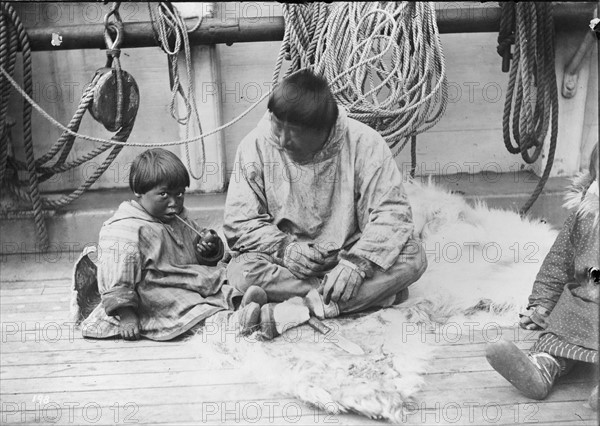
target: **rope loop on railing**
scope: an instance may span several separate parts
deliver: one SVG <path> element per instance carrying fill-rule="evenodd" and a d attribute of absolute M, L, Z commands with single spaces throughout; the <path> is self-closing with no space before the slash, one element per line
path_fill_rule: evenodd
<path fill-rule="evenodd" d="M 291 63 L 286 75 L 299 69 L 312 67 L 329 81 L 336 100 L 348 110 L 348 115 L 372 127 L 382 135 L 391 149 L 401 146 L 394 151 L 396 156 L 412 137 L 429 129 L 439 122 L 447 106 L 447 83 L 444 56 L 437 26 L 433 4 L 424 2 L 347 2 L 329 5 L 317 2 L 308 4 L 285 4 L 282 9 L 285 22 L 284 40 L 276 63 L 273 81 L 278 81 L 283 59 L 289 55 Z"/>

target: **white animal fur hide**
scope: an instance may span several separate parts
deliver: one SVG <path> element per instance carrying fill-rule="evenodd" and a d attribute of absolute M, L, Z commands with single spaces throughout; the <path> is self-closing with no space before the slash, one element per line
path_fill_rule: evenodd
<path fill-rule="evenodd" d="M 462 328 L 466 321 L 484 326 L 491 321 L 498 325 L 509 326 L 517 322 L 519 312 L 526 304 L 536 275 L 557 234 L 549 225 L 521 218 L 514 212 L 488 209 L 482 202 L 472 207 L 461 197 L 434 186 L 410 182 L 405 185 L 413 210 L 416 235 L 422 238 L 427 252 L 429 267 L 419 281 L 411 286 L 409 300 L 401 305 L 360 316 L 327 321 L 339 333 L 362 346 L 366 353 L 362 356 L 348 355 L 305 325 L 291 330 L 271 342 L 258 342 L 252 337 L 235 339 L 232 334 L 206 329 L 191 341 L 204 364 L 236 367 L 268 386 L 280 397 L 294 397 L 332 413 L 355 412 L 370 417 L 401 423 L 410 399 L 425 384 L 423 376 L 437 346 L 416 330 L 423 330 L 452 321 Z"/>

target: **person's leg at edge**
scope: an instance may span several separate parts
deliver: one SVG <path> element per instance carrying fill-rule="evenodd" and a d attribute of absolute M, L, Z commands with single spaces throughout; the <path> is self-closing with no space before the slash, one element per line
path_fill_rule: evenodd
<path fill-rule="evenodd" d="M 550 392 L 557 378 L 568 373 L 576 362 L 576 361 L 536 350 L 535 346 L 527 353 L 518 348 L 513 342 L 504 339 L 487 345 L 486 350 L 486 357 L 490 365 L 501 375 L 527 397 L 539 400 L 545 399 Z"/>

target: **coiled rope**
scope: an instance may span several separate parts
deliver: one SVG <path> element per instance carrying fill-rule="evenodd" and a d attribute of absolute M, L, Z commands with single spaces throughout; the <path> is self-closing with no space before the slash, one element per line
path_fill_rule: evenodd
<path fill-rule="evenodd" d="M 328 5 L 319 2 L 308 4 L 284 4 L 283 9 L 285 24 L 284 38 L 273 76 L 274 83 L 278 80 L 284 56 L 292 62 L 286 75 L 301 68 L 312 67 L 329 81 L 337 101 L 347 109 L 350 116 L 372 127 L 381 134 L 392 150 L 402 141 L 394 156 L 400 153 L 410 138 L 431 128 L 438 123 L 445 111 L 447 103 L 447 85 L 444 56 L 438 32 L 433 4 L 425 2 L 351 2 Z"/>
<path fill-rule="evenodd" d="M 2 52 L 2 66 L 13 72 L 15 68 L 17 45 L 21 45 L 23 53 L 23 82 L 29 96 L 32 92 L 31 52 L 28 38 L 21 21 L 13 7 L 8 2 L 2 2 L 1 6 L 2 18 L 0 36 L 0 52 Z M 47 231 L 42 211 L 42 203 L 39 190 L 37 174 L 35 170 L 35 162 L 32 138 L 31 119 L 31 106 L 24 102 L 23 109 L 23 129 L 24 147 L 27 166 L 30 201 L 33 205 L 35 226 L 41 250 L 45 250 L 49 244 Z M 8 159 L 8 131 L 7 122 L 8 94 L 6 81 L 1 83 L 2 92 L 1 111 L 2 115 L 1 128 L 2 139 L 0 143 L 1 169 L 0 181 L 3 182 L 6 174 L 6 166 Z"/>
<path fill-rule="evenodd" d="M 170 74 L 172 78 L 170 110 L 171 115 L 178 123 L 186 126 L 186 139 L 189 139 L 190 119 L 193 114 L 200 136 L 201 155 L 200 174 L 196 175 L 192 168 L 189 150 L 189 144 L 185 143 L 186 158 L 191 176 L 197 180 L 203 177 L 205 162 L 205 147 L 201 122 L 197 108 L 197 104 L 195 95 L 194 72 L 191 57 L 188 33 L 196 30 L 202 22 L 202 17 L 198 17 L 198 22 L 188 31 L 185 21 L 178 10 L 168 2 L 148 3 L 148 8 L 155 36 L 157 43 L 168 56 Z M 180 81 L 178 69 L 178 57 L 183 44 L 188 86 L 187 93 L 183 88 Z M 182 98 L 186 114 L 182 117 L 177 116 L 176 102 L 177 94 Z"/>
<path fill-rule="evenodd" d="M 81 157 L 68 163 L 66 161 L 74 143 L 75 137 L 83 116 L 93 99 L 93 92 L 100 77 L 98 73 L 85 89 L 78 107 L 67 128 L 61 125 L 65 131 L 53 146 L 41 158 L 35 159 L 33 151 L 31 116 L 33 101 L 31 100 L 32 86 L 31 51 L 27 34 L 18 15 L 9 3 L 2 1 L 0 19 L 0 69 L 4 78 L 0 80 L 1 101 L 0 110 L 0 182 L 19 198 L 32 204 L 39 246 L 40 250 L 47 250 L 49 243 L 42 207 L 58 208 L 66 205 L 75 200 L 89 188 L 103 173 L 122 149 L 122 145 L 115 146 L 107 157 L 91 176 L 73 192 L 55 201 L 40 197 L 39 184 L 56 174 L 72 169 L 108 150 L 112 145 L 106 143 Z M 25 162 L 18 160 L 9 155 L 10 134 L 8 122 L 7 111 L 10 94 L 10 83 L 30 102 L 24 102 L 23 113 L 23 127 L 25 154 Z M 23 90 L 19 87 L 12 77 L 14 72 L 17 49 L 21 47 L 23 58 Z M 7 165 L 14 171 L 27 170 L 29 185 L 27 189 L 16 179 L 7 179 Z M 132 131 L 133 123 L 120 129 L 112 139 L 124 144 Z M 60 151 L 60 156 L 52 166 L 44 165 L 54 158 Z M 35 104 L 38 111 L 43 109 Z"/>
<path fill-rule="evenodd" d="M 553 165 L 556 147 L 558 128 L 558 93 L 555 73 L 553 8 L 551 2 L 501 2 L 501 14 L 498 53 L 505 58 L 509 55 L 511 42 L 515 42 L 512 56 L 507 93 L 504 106 L 503 125 L 503 137 L 506 148 L 511 154 L 520 154 L 524 161 L 529 164 L 534 163 L 539 158 L 547 133 L 550 128 L 550 143 L 546 165 L 539 182 L 528 200 L 519 211 L 523 216 L 538 198 L 546 183 Z"/>

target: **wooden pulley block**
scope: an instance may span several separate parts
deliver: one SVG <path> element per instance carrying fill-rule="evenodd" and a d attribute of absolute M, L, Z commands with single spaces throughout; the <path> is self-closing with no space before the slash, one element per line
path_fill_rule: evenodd
<path fill-rule="evenodd" d="M 139 105 L 139 90 L 137 84 L 132 76 L 127 72 L 121 69 L 122 89 L 122 96 L 120 97 L 118 93 L 117 70 L 109 67 L 98 69 L 97 73 L 101 75 L 94 89 L 93 100 L 89 108 L 90 113 L 96 121 L 100 122 L 108 131 L 115 132 L 124 126 L 131 124 L 135 119 Z M 118 102 L 121 102 L 120 115 L 119 113 Z"/>

